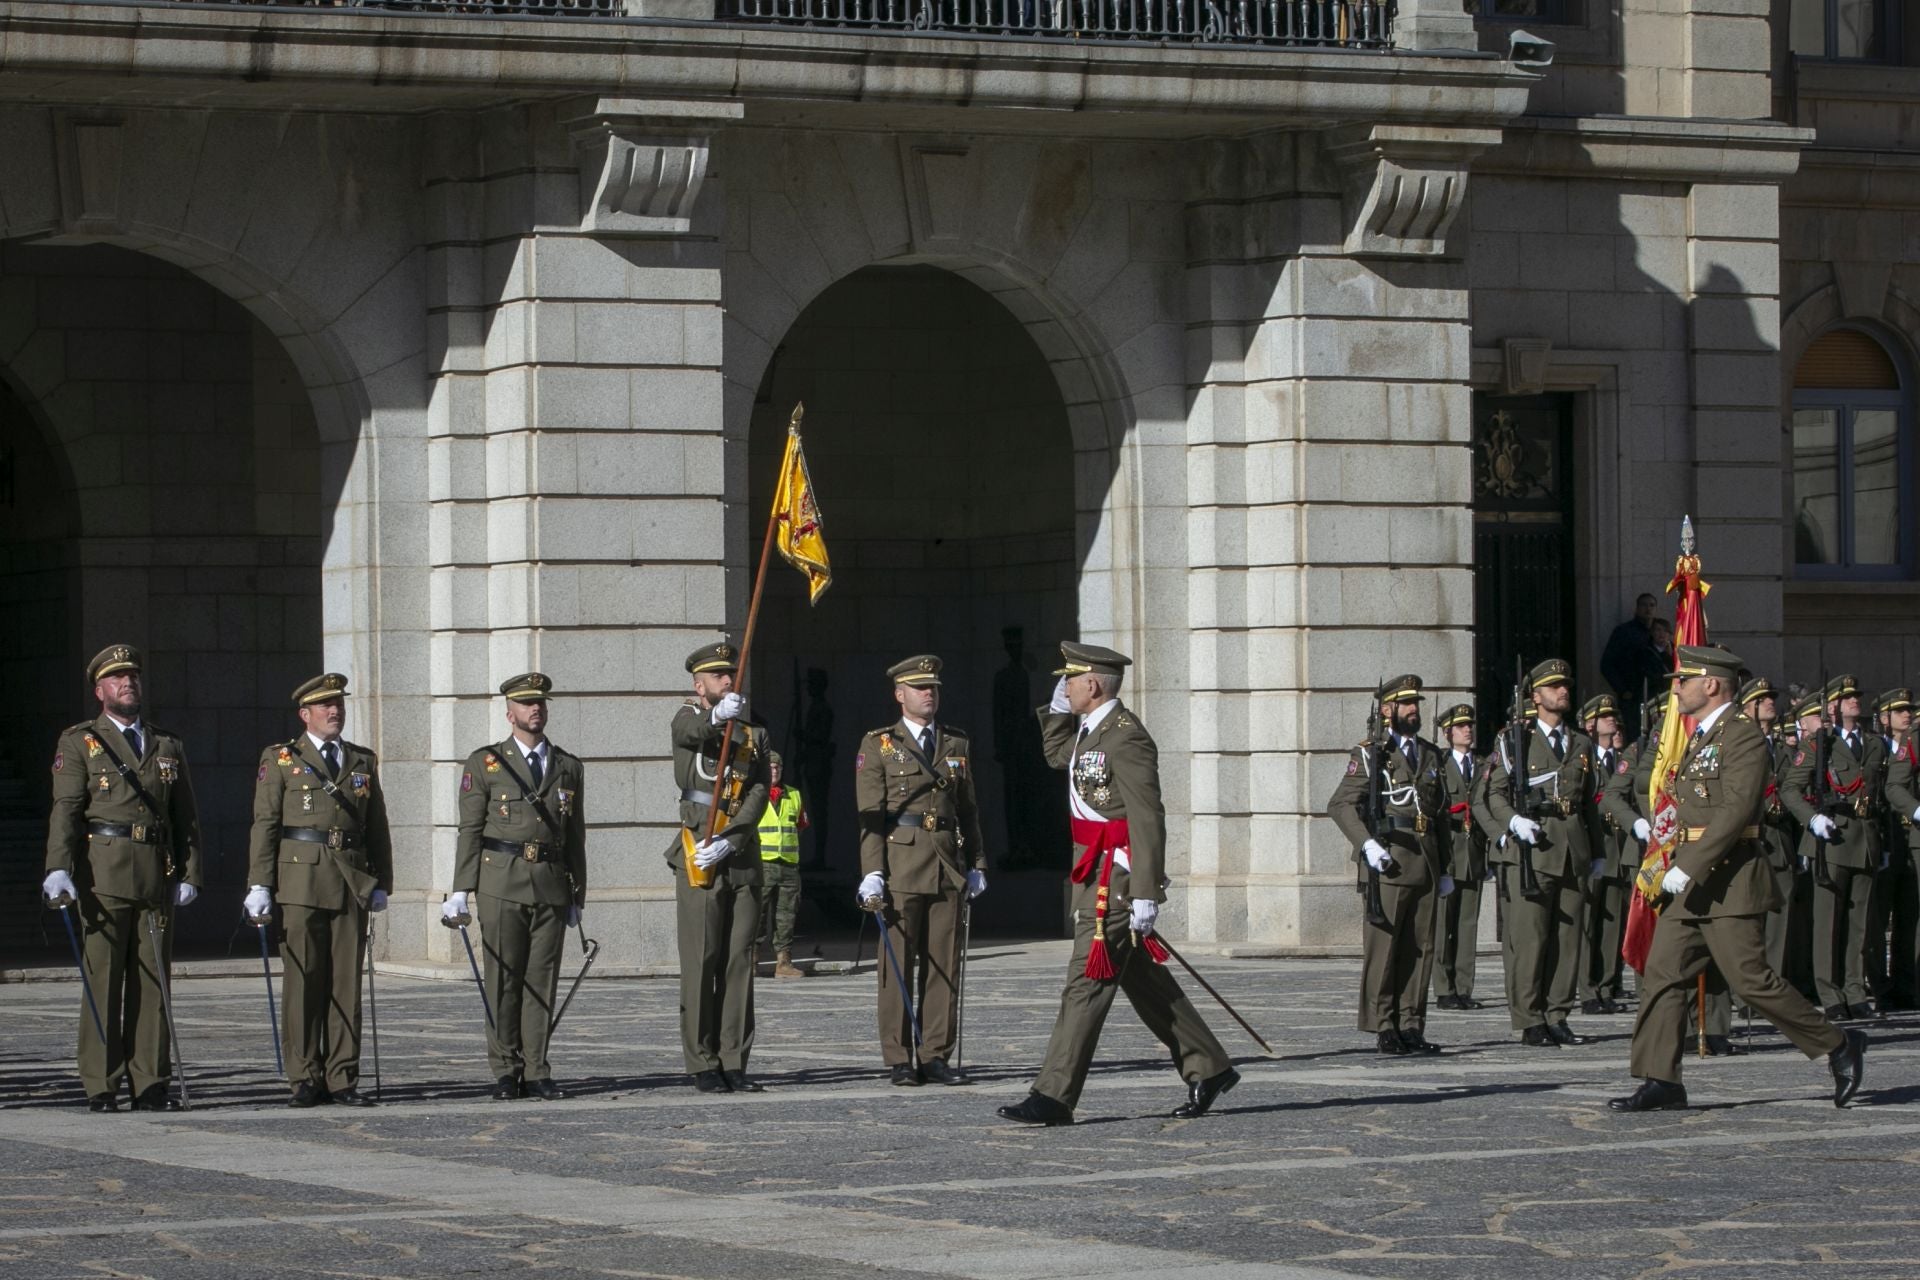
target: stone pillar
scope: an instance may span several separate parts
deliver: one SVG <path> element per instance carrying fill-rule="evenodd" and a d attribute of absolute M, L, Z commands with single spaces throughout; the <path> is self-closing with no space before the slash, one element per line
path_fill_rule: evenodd
<path fill-rule="evenodd" d="M 1464 0 L 1399 0 L 1392 28 L 1392 46 L 1400 51 L 1430 53 L 1478 50 L 1478 41 L 1472 17 Z"/>
<path fill-rule="evenodd" d="M 536 668 L 555 680 L 551 738 L 586 761 L 590 924 L 607 946 L 597 973 L 673 967 L 672 881 L 662 858 L 674 809 L 665 728 L 685 688 L 684 655 L 727 623 L 722 500 L 744 497 L 745 475 L 723 475 L 719 214 L 724 202 L 701 198 L 710 132 L 739 118 L 738 105 L 602 99 L 586 112 L 509 109 L 447 128 L 432 188 L 443 225 L 431 253 L 436 371 L 431 428 L 434 820 L 432 899 L 450 885 L 461 762 L 473 748 L 506 736 L 500 680 Z"/>
<path fill-rule="evenodd" d="M 1220 191 L 1190 207 L 1191 298 L 1195 307 L 1194 408 L 1189 427 L 1191 614 L 1194 681 L 1192 936 L 1283 948 L 1356 948 L 1359 917 L 1350 849 L 1322 814 L 1381 677 L 1409 670 L 1422 675 L 1436 705 L 1471 685 L 1471 491 L 1468 299 L 1463 265 L 1446 257 L 1448 229 L 1465 191 L 1465 156 L 1495 134 L 1389 135 L 1377 129 L 1327 140 L 1303 134 L 1219 144 Z M 1343 190 L 1298 177 L 1332 170 L 1344 174 Z"/>

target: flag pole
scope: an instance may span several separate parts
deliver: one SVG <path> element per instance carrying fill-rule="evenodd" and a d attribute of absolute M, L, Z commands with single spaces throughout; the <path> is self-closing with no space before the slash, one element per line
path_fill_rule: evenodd
<path fill-rule="evenodd" d="M 774 509 L 770 509 L 767 526 L 750 600 L 749 612 L 740 648 L 734 691 L 744 699 L 752 641 L 760 608 L 766 574 L 774 542 L 777 520 Z M 733 735 L 736 719 L 729 719 L 725 725 L 715 771 L 716 777 L 710 812 L 708 840 L 716 834 L 724 817 L 721 801 L 732 751 Z M 804 413 L 804 402 L 796 404 L 789 423 L 790 436 L 797 432 Z M 694 869 L 688 865 L 690 881 Z"/>

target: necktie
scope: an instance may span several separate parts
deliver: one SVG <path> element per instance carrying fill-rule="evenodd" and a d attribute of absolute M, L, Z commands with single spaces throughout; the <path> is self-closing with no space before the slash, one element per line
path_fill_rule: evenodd
<path fill-rule="evenodd" d="M 340 769 L 339 748 L 335 742 L 329 741 L 323 746 L 322 753 L 326 763 L 330 777 L 337 778 Z"/>
<path fill-rule="evenodd" d="M 142 743 L 139 728 L 130 724 L 123 733 L 136 760 L 142 756 L 143 752 Z"/>
<path fill-rule="evenodd" d="M 1463 778 L 1471 781 L 1473 774 L 1474 763 L 1471 755 L 1466 755 L 1461 758 L 1461 763 L 1460 767 Z"/>
<path fill-rule="evenodd" d="M 1559 730 L 1555 729 L 1550 733 L 1549 738 L 1550 747 L 1557 760 L 1564 760 L 1564 752 L 1562 736 Z"/>
<path fill-rule="evenodd" d="M 1402 740 L 1401 745 L 1402 751 L 1411 769 L 1417 773 L 1418 769 L 1417 750 L 1417 741 L 1410 737 Z"/>
<path fill-rule="evenodd" d="M 1860 746 L 1859 735 L 1855 732 L 1850 732 L 1846 735 L 1846 741 L 1850 751 L 1857 757 L 1860 752 Z"/>
<path fill-rule="evenodd" d="M 919 736 L 920 749 L 923 755 L 931 759 L 933 752 L 934 741 L 931 726 L 927 726 L 920 731 Z"/>
<path fill-rule="evenodd" d="M 528 757 L 529 767 L 533 785 L 536 790 L 542 783 L 544 771 L 542 763 L 544 752 L 535 749 Z"/>

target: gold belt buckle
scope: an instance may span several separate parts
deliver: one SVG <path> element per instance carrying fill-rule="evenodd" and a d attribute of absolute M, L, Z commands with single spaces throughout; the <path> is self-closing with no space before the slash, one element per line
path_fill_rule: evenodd
<path fill-rule="evenodd" d="M 327 830 L 326 846 L 331 849 L 341 850 L 345 847 L 343 830 L 336 827 Z"/>
<path fill-rule="evenodd" d="M 1423 835 L 1427 833 L 1428 827 L 1428 821 L 1427 816 L 1423 813 L 1417 813 L 1414 820 L 1414 830 L 1416 835 Z"/>
<path fill-rule="evenodd" d="M 1856 815 L 1862 817 L 1868 816 L 1869 812 L 1869 800 L 1864 794 L 1855 799 L 1854 806 Z"/>
<path fill-rule="evenodd" d="M 148 838 L 148 827 L 144 824 L 131 824 L 131 839 L 137 843 L 153 843 Z"/>
<path fill-rule="evenodd" d="M 536 864 L 540 859 L 541 846 L 539 842 L 530 841 L 522 844 L 522 855 L 525 861 Z"/>
<path fill-rule="evenodd" d="M 938 820 L 937 815 L 930 811 L 925 813 L 921 817 L 921 824 L 924 829 L 930 832 L 936 831 Z"/>

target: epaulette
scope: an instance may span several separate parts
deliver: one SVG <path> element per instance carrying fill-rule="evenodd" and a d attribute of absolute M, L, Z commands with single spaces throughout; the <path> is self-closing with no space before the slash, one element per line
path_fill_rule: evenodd
<path fill-rule="evenodd" d="M 157 738 L 162 737 L 171 738 L 177 741 L 181 741 L 179 735 L 164 727 L 149 721 L 144 722 L 147 732 Z"/>
<path fill-rule="evenodd" d="M 1752 718 L 1743 711 L 1737 711 L 1733 713 L 1731 718 L 1736 721 L 1750 721 Z"/>
<path fill-rule="evenodd" d="M 865 736 L 868 737 L 876 737 L 890 734 L 894 732 L 895 725 L 890 724 L 868 731 Z"/>
<path fill-rule="evenodd" d="M 341 743 L 343 750 L 350 750 L 362 752 L 377 759 L 377 753 L 368 747 L 342 738 Z"/>
<path fill-rule="evenodd" d="M 74 733 L 78 732 L 83 733 L 91 729 L 93 722 L 90 720 L 77 723 L 62 731 L 62 734 Z"/>
<path fill-rule="evenodd" d="M 681 709 L 699 709 L 703 710 L 707 709 L 703 699 L 697 696 L 694 696 L 684 699 L 681 705 Z"/>
<path fill-rule="evenodd" d="M 966 729 L 942 723 L 940 727 L 943 733 L 952 735 L 957 737 L 970 739 L 970 735 Z"/>

